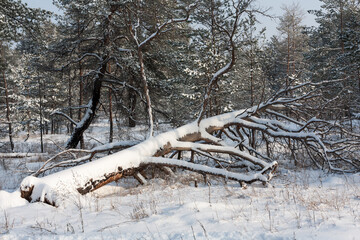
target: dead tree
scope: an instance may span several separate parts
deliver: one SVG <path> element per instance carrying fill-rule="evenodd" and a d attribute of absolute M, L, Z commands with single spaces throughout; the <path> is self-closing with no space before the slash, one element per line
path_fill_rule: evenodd
<path fill-rule="evenodd" d="M 222 75 L 230 70 L 235 60 L 234 52 L 235 46 L 231 41 L 235 34 L 239 16 L 243 11 L 237 7 L 233 29 L 223 29 L 230 41 L 231 59 L 228 64 L 215 73 L 208 86 L 201 111 L 197 120 L 174 130 L 160 134 L 126 149 L 90 162 L 98 152 L 114 149 L 116 143 L 88 151 L 86 156 L 73 158 L 64 162 L 54 163 L 51 158 L 39 171 L 23 180 L 20 187 L 22 197 L 31 202 L 40 201 L 55 205 L 59 203 L 58 195 L 64 191 L 85 194 L 95 190 L 111 182 L 128 176 L 132 176 L 141 181 L 141 173 L 150 166 L 173 167 L 181 168 L 207 175 L 213 175 L 236 181 L 241 184 L 256 182 L 266 183 L 271 180 L 278 165 L 271 153 L 270 148 L 280 145 L 290 150 L 295 157 L 298 152 L 304 153 L 304 158 L 310 159 L 315 166 L 333 171 L 359 171 L 360 165 L 357 155 L 359 143 L 359 136 L 334 123 L 318 119 L 303 111 L 302 106 L 307 107 L 306 102 L 322 95 L 316 93 L 324 85 L 331 85 L 334 81 L 316 83 L 308 82 L 294 86 L 287 85 L 267 100 L 250 108 L 227 113 L 208 118 L 204 117 L 210 95 L 213 87 Z M 35 176 L 58 167 L 69 167 L 70 168 L 39 178 Z M 296 144 L 286 144 L 290 141 L 296 143 L 297 149 L 290 147 Z M 73 153 L 79 150 L 69 150 L 61 154 Z M 253 147 L 260 144 L 263 148 Z M 117 148 L 125 144 L 117 144 Z M 202 156 L 195 159 L 194 155 Z M 177 154 L 179 159 L 173 159 Z M 339 138 L 346 135 L 348 138 Z"/>
<path fill-rule="evenodd" d="M 232 112 L 193 122 L 172 131 L 163 133 L 131 147 L 111 155 L 40 178 L 32 176 L 25 178 L 21 184 L 21 195 L 29 201 L 42 201 L 56 205 L 58 200 L 56 196 L 62 192 L 62 188 L 83 194 L 93 191 L 106 184 L 124 177 L 136 175 L 150 166 L 156 166 L 177 167 L 204 174 L 220 176 L 226 179 L 233 180 L 243 183 L 251 183 L 256 181 L 266 183 L 271 179 L 278 164 L 267 151 L 260 151 L 266 147 L 254 149 L 251 144 L 249 131 L 254 131 L 258 132 L 257 142 L 263 145 L 271 145 L 282 144 L 286 147 L 286 142 L 290 140 L 297 143 L 298 148 L 290 151 L 301 152 L 319 168 L 326 168 L 332 171 L 348 172 L 360 170 L 360 163 L 356 154 L 359 149 L 359 135 L 350 132 L 335 123 L 322 120 L 312 117 L 308 119 L 301 117 L 297 119 L 287 116 L 286 113 L 290 111 L 300 111 L 299 106 L 303 105 L 305 101 L 319 96 L 316 92 L 317 87 L 324 83 L 306 83 L 281 90 L 268 100 L 251 108 Z M 64 167 L 68 163 L 71 167 L 77 162 L 85 162 L 80 158 L 60 165 Z M 181 159 L 172 159 L 180 150 L 185 157 Z M 301 93 L 293 97 L 286 95 L 289 91 Z M 194 159 L 193 154 L 201 156 L 204 161 Z M 344 132 L 345 139 L 340 139 L 340 131 Z M 191 157 L 186 157 L 185 152 L 192 152 Z M 304 88 L 308 91 L 297 91 Z M 107 145 L 101 148 L 108 150 Z"/>
<path fill-rule="evenodd" d="M 212 135 L 213 133 L 226 128 L 233 124 L 238 124 L 238 119 L 248 116 L 251 110 L 244 110 L 225 114 L 202 120 L 198 125 L 197 121 L 186 125 L 175 130 L 158 135 L 132 147 L 109 156 L 78 166 L 55 173 L 42 178 L 38 178 L 31 176 L 24 179 L 21 185 L 22 196 L 30 201 L 41 201 L 56 204 L 56 200 L 54 194 L 58 184 L 72 188 L 73 187 L 82 194 L 92 191 L 108 183 L 126 176 L 133 175 L 150 165 L 165 166 L 176 166 L 205 174 L 217 175 L 229 179 L 247 183 L 258 181 L 266 183 L 271 179 L 273 173 L 277 166 L 277 162 L 266 162 L 261 157 L 253 156 L 248 153 L 228 144 L 219 138 Z M 231 172 L 227 170 L 225 166 L 219 168 L 207 166 L 197 163 L 190 163 L 184 160 L 175 160 L 168 157 L 173 151 L 192 151 L 203 154 L 220 153 L 235 157 L 246 166 L 256 171 L 250 174 Z M 220 166 L 231 161 L 220 157 L 214 157 L 214 162 Z"/>

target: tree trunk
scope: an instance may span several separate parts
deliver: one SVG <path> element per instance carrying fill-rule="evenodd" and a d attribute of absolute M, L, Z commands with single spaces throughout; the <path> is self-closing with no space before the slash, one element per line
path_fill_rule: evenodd
<path fill-rule="evenodd" d="M 149 126 L 149 131 L 148 138 L 153 136 L 154 126 L 153 115 L 152 110 L 152 106 L 149 92 L 148 85 L 145 72 L 143 55 L 142 50 L 141 48 L 138 48 L 138 57 L 140 65 L 140 73 L 143 86 L 144 92 L 145 97 L 147 106 Z"/>
<path fill-rule="evenodd" d="M 295 75 L 296 71 L 296 64 L 295 60 L 296 58 L 295 53 L 296 48 L 295 29 L 295 18 L 294 20 L 293 18 L 292 34 L 292 48 L 293 62 L 292 67 L 293 65 L 292 74 Z M 294 18 L 294 16 L 292 17 Z"/>
<path fill-rule="evenodd" d="M 109 102 L 109 125 L 110 123 L 109 130 L 109 143 L 113 142 L 113 120 L 112 103 L 112 91 L 110 88 L 108 92 Z"/>
<path fill-rule="evenodd" d="M 238 124 L 236 118 L 245 111 L 241 110 L 232 113 L 228 113 L 208 119 L 204 119 L 200 125 L 196 121 L 174 130 L 158 135 L 130 148 L 91 162 L 52 174 L 42 178 L 29 177 L 24 180 L 21 185 L 22 196 L 30 201 L 42 201 L 55 205 L 57 200 L 46 197 L 53 195 L 48 191 L 52 191 L 52 184 L 61 184 L 55 182 L 59 181 L 70 190 L 70 188 L 82 194 L 90 192 L 106 184 L 126 176 L 132 176 L 146 167 L 150 165 L 173 167 L 178 167 L 201 173 L 219 176 L 241 182 L 250 183 L 255 181 L 266 182 L 272 177 L 272 173 L 277 167 L 277 162 L 266 162 L 243 151 L 240 151 L 233 147 L 226 145 L 212 145 L 205 142 L 213 142 L 210 134 L 223 129 L 230 124 Z M 202 165 L 198 163 L 191 163 L 185 160 L 171 159 L 166 157 L 165 155 L 174 151 L 192 151 L 198 153 L 202 153 L 218 160 L 212 153 L 228 154 L 240 157 L 244 161 L 248 161 L 252 164 L 258 166 L 254 173 L 236 173 L 225 170 Z M 223 122 L 218 122 L 218 126 L 213 126 L 214 120 L 221 120 Z M 257 107 L 248 110 L 249 112 L 254 111 Z M 38 188 L 49 187 L 43 191 Z M 42 182 L 47 183 L 42 186 Z"/>
<path fill-rule="evenodd" d="M 344 27 L 343 10 L 343 0 L 338 1 L 340 2 L 340 38 L 341 36 L 340 42 L 343 55 L 344 53 L 344 33 L 343 35 Z"/>
<path fill-rule="evenodd" d="M 289 84 L 290 72 L 290 30 L 288 26 L 287 35 L 287 69 L 286 84 L 286 88 L 288 88 L 290 83 Z"/>
<path fill-rule="evenodd" d="M 113 117 L 112 100 L 112 90 L 110 87 L 108 90 L 109 112 L 109 143 L 113 142 Z M 109 62 L 108 65 L 108 73 L 111 74 L 111 66 Z"/>
<path fill-rule="evenodd" d="M 8 124 L 8 130 L 9 140 L 10 144 L 11 152 L 13 152 L 14 148 L 13 136 L 11 135 L 13 134 L 12 129 L 12 124 L 10 118 L 10 114 L 9 97 L 8 90 L 7 81 L 5 73 L 5 72 L 4 68 L 2 72 L 4 82 L 5 94 L 6 113 L 6 117 Z"/>
<path fill-rule="evenodd" d="M 70 76 L 69 75 L 68 82 L 68 98 L 69 114 L 70 118 L 73 119 L 72 102 L 72 93 L 71 88 L 72 90 L 72 84 Z M 72 133 L 73 131 L 73 124 L 71 123 L 67 123 L 70 124 L 67 126 L 69 126 L 68 128 L 69 132 L 67 133 Z"/>
<path fill-rule="evenodd" d="M 82 61 L 80 61 L 79 64 L 79 106 L 82 106 L 84 102 L 83 101 L 84 93 L 84 89 L 83 74 Z M 83 149 L 85 148 L 85 145 L 83 135 L 81 135 L 80 140 L 80 148 Z M 79 122 L 82 118 L 82 109 L 80 108 L 78 112 L 78 116 Z M 95 84 L 94 85 L 95 87 Z"/>
<path fill-rule="evenodd" d="M 84 132 L 90 125 L 95 116 L 96 110 L 100 100 L 101 95 L 101 91 L 102 81 L 106 72 L 107 63 L 106 63 L 104 58 L 104 61 L 101 66 L 100 71 L 95 78 L 93 86 L 92 95 L 92 97 L 88 104 L 88 106 L 86 110 L 86 112 L 81 121 L 76 125 L 74 130 L 71 136 L 66 145 L 66 149 L 75 148 L 83 137 Z"/>
<path fill-rule="evenodd" d="M 5 65 L 4 68 L 2 70 L 2 75 L 4 83 L 5 93 L 6 114 L 6 119 L 8 123 L 8 133 L 10 145 L 10 149 L 12 153 L 14 149 L 13 135 L 12 126 L 12 124 L 10 118 L 10 109 L 9 96 L 8 89 L 7 80 L 5 72 Z M 1 52 L 1 56 L 5 64 L 6 59 L 5 58 L 5 50 L 2 42 L 0 42 Z"/>
<path fill-rule="evenodd" d="M 38 78 L 38 85 L 39 85 L 38 89 L 39 99 L 40 99 L 39 104 L 39 110 L 40 126 L 39 125 L 40 132 L 40 139 L 41 153 L 45 152 L 44 151 L 43 140 L 43 112 L 42 99 L 41 82 L 40 78 Z"/>
<path fill-rule="evenodd" d="M 360 93 L 360 69 L 357 70 L 358 86 L 358 90 Z"/>
<path fill-rule="evenodd" d="M 254 73 L 254 66 L 253 53 L 251 49 L 250 58 L 251 58 L 250 61 L 250 106 L 253 106 L 254 104 L 254 75 L 253 71 Z"/>
<path fill-rule="evenodd" d="M 129 127 L 134 127 L 136 126 L 135 115 L 136 102 L 137 100 L 135 91 L 133 89 L 129 88 L 128 91 L 128 108 L 130 112 L 129 114 L 128 121 Z"/>

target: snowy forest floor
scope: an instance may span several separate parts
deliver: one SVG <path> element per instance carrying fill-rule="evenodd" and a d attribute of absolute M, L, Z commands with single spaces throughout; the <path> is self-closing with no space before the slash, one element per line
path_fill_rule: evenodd
<path fill-rule="evenodd" d="M 39 159 L 35 158 L 25 163 L 20 159 L 3 160 L 0 166 L 0 239 L 360 239 L 360 174 L 328 174 L 318 170 L 304 169 L 294 169 L 281 164 L 276 176 L 267 187 L 255 183 L 244 189 L 236 182 L 229 181 L 225 183 L 223 179 L 210 177 L 211 185 L 205 184 L 201 175 L 178 170 L 176 179 L 168 177 L 151 179 L 147 185 L 142 186 L 130 177 L 103 187 L 90 194 L 84 196 L 68 194 L 64 189 L 63 204 L 56 208 L 43 203 L 29 203 L 20 197 L 20 193 L 16 189 L 24 176 L 26 168 L 35 169 L 40 166 Z M 58 135 L 52 139 L 60 141 L 66 137 Z M 98 128 L 96 136 L 106 136 L 99 133 Z M 28 142 L 35 142 L 35 137 Z M 194 187 L 196 181 L 199 187 Z"/>

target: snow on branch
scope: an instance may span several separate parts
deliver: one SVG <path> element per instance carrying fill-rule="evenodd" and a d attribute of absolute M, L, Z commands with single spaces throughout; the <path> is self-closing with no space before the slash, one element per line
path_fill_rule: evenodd
<path fill-rule="evenodd" d="M 76 126 L 78 123 L 69 116 L 66 114 L 58 110 L 53 111 L 50 115 L 51 116 L 55 115 L 59 115 L 64 117 L 68 120 L 74 125 Z"/>
<path fill-rule="evenodd" d="M 228 63 L 223 67 L 213 74 L 213 75 L 209 82 L 205 93 L 204 98 L 199 114 L 197 122 L 200 123 L 204 116 L 206 111 L 206 109 L 209 103 L 212 90 L 222 76 L 230 71 L 234 65 L 236 60 L 236 45 L 234 40 L 236 36 L 236 33 L 239 27 L 239 22 L 243 13 L 244 13 L 249 6 L 251 1 L 239 1 L 236 6 L 234 1 L 233 2 L 235 13 L 231 22 L 231 28 L 227 29 L 217 22 L 214 17 L 214 23 L 227 38 L 230 48 L 229 50 L 230 54 L 230 59 Z"/>
<path fill-rule="evenodd" d="M 298 107 L 302 104 L 296 102 L 305 100 L 310 96 L 306 94 L 282 99 L 281 93 L 277 98 L 272 98 L 251 108 L 230 112 L 193 122 L 173 130 L 160 134 L 119 152 L 88 162 L 98 153 L 124 147 L 125 143 L 115 143 L 85 151 L 86 156 L 55 163 L 54 159 L 68 152 L 64 152 L 48 160 L 45 165 L 34 174 L 36 176 L 47 171 L 58 167 L 75 166 L 40 178 L 32 176 L 25 178 L 21 184 L 21 192 L 23 197 L 32 202 L 41 201 L 55 205 L 60 204 L 59 195 L 70 192 L 85 194 L 101 187 L 108 183 L 124 177 L 132 176 L 143 182 L 147 182 L 139 172 L 146 171 L 147 166 L 176 167 L 200 173 L 223 177 L 228 179 L 246 183 L 257 181 L 265 183 L 271 179 L 278 165 L 273 153 L 277 149 L 283 149 L 290 152 L 296 162 L 302 162 L 311 161 L 316 167 L 328 169 L 332 171 L 349 172 L 360 171 L 360 165 L 358 155 L 360 143 L 358 138 L 346 133 L 341 127 L 331 122 L 312 117 L 308 119 L 295 117 L 288 113 L 290 109 L 295 110 L 294 106 Z M 178 152 L 178 159 L 171 159 Z M 180 152 L 190 152 L 191 156 L 184 154 Z M 75 150 L 67 150 L 71 152 L 75 154 Z M 302 84 L 303 88 L 309 84 Z M 195 160 L 194 155 L 199 155 Z M 291 89 L 300 89 L 296 87 Z"/>
<path fill-rule="evenodd" d="M 131 27 L 130 31 L 133 37 L 137 44 L 139 49 L 141 49 L 148 44 L 158 36 L 163 33 L 166 32 L 165 28 L 171 25 L 188 21 L 190 16 L 190 12 L 196 7 L 196 3 L 194 3 L 189 5 L 189 6 L 185 8 L 185 12 L 186 16 L 182 18 L 177 18 L 171 19 L 157 26 L 157 30 L 154 32 L 144 40 L 141 42 L 139 41 L 136 30 L 138 26 L 132 27 Z"/>
<path fill-rule="evenodd" d="M 133 146 L 140 143 L 140 141 L 121 141 L 119 142 L 115 142 L 102 145 L 95 147 L 89 150 L 79 149 L 68 149 L 61 152 L 55 155 L 49 159 L 44 163 L 42 167 L 32 174 L 32 176 L 37 176 L 51 170 L 58 168 L 64 168 L 73 166 L 81 164 L 85 162 L 91 161 L 95 156 L 95 155 L 99 153 L 112 151 L 117 150 L 125 149 Z M 69 153 L 74 159 L 64 160 L 59 162 L 55 160 L 57 160 L 60 158 L 65 158 Z M 80 157 L 76 157 L 75 153 L 83 154 L 84 153 L 88 155 Z"/>
<path fill-rule="evenodd" d="M 233 172 L 228 171 L 224 169 L 215 168 L 204 165 L 196 164 L 189 162 L 183 161 L 179 161 L 174 159 L 168 158 L 156 158 L 152 157 L 145 160 L 141 165 L 152 164 L 165 166 L 172 167 L 180 167 L 191 171 L 196 172 L 203 174 L 210 174 L 216 176 L 220 176 L 225 178 L 231 180 L 247 183 L 250 183 L 258 181 L 265 183 L 269 181 L 272 177 L 278 165 L 277 162 L 274 162 L 267 167 L 261 171 L 250 174 L 245 174 Z M 264 173 L 270 171 L 269 176 L 265 176 Z"/>
<path fill-rule="evenodd" d="M 177 129 L 159 135 L 127 149 L 91 162 L 68 169 L 40 178 L 29 177 L 24 180 L 21 186 L 24 196 L 31 201 L 43 201 L 54 202 L 55 199 L 47 199 L 47 196 L 52 196 L 57 192 L 59 185 L 66 186 L 66 188 L 83 187 L 91 182 L 94 184 L 93 188 L 95 189 L 96 185 L 116 179 L 119 174 L 125 171 L 131 171 L 146 163 L 145 159 L 153 156 L 162 157 L 178 148 L 183 148 L 186 141 L 201 141 L 201 133 L 205 130 L 200 130 L 197 122 L 193 122 Z M 232 153 L 252 162 L 258 163 L 260 170 L 274 166 L 276 162 L 270 163 L 262 162 L 254 157 L 234 149 L 224 147 L 220 149 L 218 146 L 214 146 L 200 145 L 193 143 L 195 147 L 202 151 L 211 151 L 227 153 Z M 233 112 L 217 116 L 209 119 L 205 119 L 203 124 L 201 124 L 201 128 L 208 129 L 215 123 L 222 123 L 223 126 L 235 120 L 236 115 L 240 112 Z M 184 168 L 184 163 L 178 163 Z M 244 182 L 249 180 L 245 177 Z"/>

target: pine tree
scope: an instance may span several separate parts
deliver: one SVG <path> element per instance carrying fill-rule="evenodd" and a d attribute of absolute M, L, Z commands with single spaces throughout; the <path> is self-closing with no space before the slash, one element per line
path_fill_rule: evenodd
<path fill-rule="evenodd" d="M 9 94 L 10 84 L 12 83 L 8 82 L 9 76 L 6 74 L 10 71 L 8 63 L 4 53 L 7 45 L 13 41 L 17 41 L 24 33 L 28 34 L 35 38 L 40 36 L 40 25 L 43 21 L 49 17 L 50 13 L 44 10 L 36 9 L 29 8 L 20 1 L 8 0 L 1 1 L 0 14 L 0 47 L 2 52 L 1 59 L 2 64 L 1 68 L 3 86 L 5 94 L 6 112 L 6 118 L 8 126 L 8 132 L 10 144 L 11 151 L 14 151 L 13 134 L 12 123 L 12 119 L 10 119 L 11 112 Z"/>
<path fill-rule="evenodd" d="M 307 56 L 309 63 L 309 69 L 312 74 L 313 79 L 317 81 L 335 79 L 344 79 L 342 81 L 329 87 L 324 93 L 324 98 L 332 98 L 337 95 L 340 101 L 333 102 L 326 108 L 328 117 L 348 119 L 355 113 L 360 111 L 359 107 L 359 90 L 360 86 L 359 67 L 359 38 L 360 26 L 359 22 L 360 16 L 360 10 L 359 2 L 351 0 L 322 0 L 323 4 L 321 10 L 310 12 L 316 15 L 319 26 L 311 31 L 310 44 L 311 50 Z"/>

